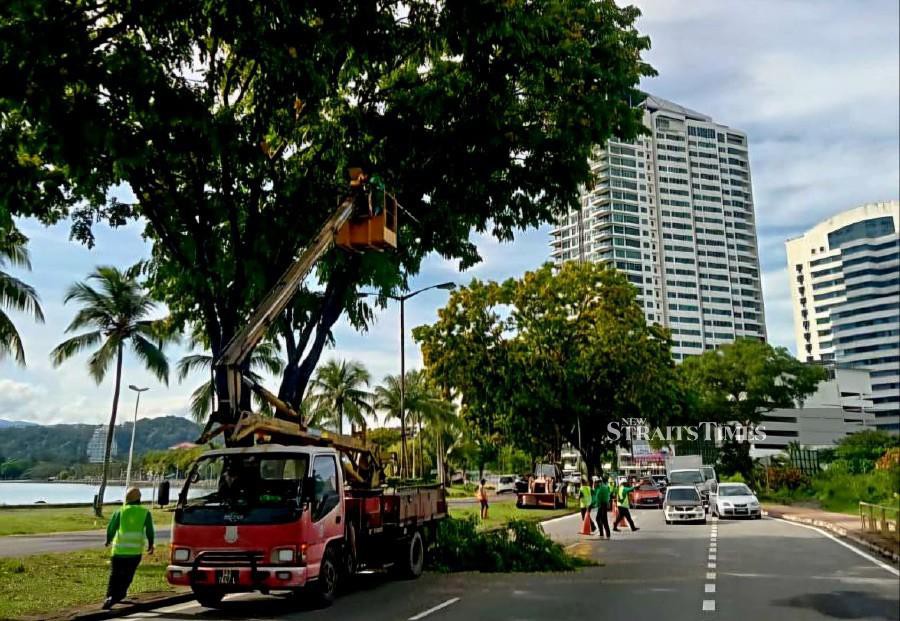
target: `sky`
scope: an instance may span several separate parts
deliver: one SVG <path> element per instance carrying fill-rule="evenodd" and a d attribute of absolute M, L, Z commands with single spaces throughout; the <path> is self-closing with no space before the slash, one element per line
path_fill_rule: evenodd
<path fill-rule="evenodd" d="M 769 342 L 794 350 L 784 241 L 836 213 L 867 202 L 896 199 L 900 193 L 900 14 L 897 0 L 690 0 L 643 0 L 636 3 L 644 11 L 637 28 L 652 39 L 652 49 L 645 57 L 660 74 L 641 83 L 643 90 L 707 114 L 748 134 Z M 47 227 L 23 220 L 20 227 L 31 240 L 32 272 L 13 271 L 39 290 L 47 322 L 36 326 L 26 316 L 11 314 L 24 339 L 28 366 L 22 370 L 9 359 L 0 361 L 0 418 L 48 423 L 77 422 L 100 423 L 108 419 L 112 396 L 112 376 L 97 386 L 87 373 L 85 356 L 53 369 L 48 354 L 65 336 L 64 332 L 76 309 L 62 305 L 66 287 L 86 276 L 97 265 L 129 265 L 149 254 L 136 222 L 115 230 L 97 225 L 97 243 L 93 251 L 69 240 L 66 225 Z M 447 281 L 465 284 L 473 278 L 504 279 L 536 267 L 549 259 L 549 226 L 521 232 L 513 243 L 501 244 L 487 236 L 473 235 L 484 261 L 461 274 L 454 263 L 433 255 L 426 260 L 420 274 L 410 280 L 413 289 Z M 362 335 L 342 322 L 335 327 L 336 347 L 323 353 L 323 361 L 332 358 L 354 359 L 366 365 L 375 381 L 399 370 L 399 314 L 395 303 L 378 312 L 376 323 Z M 140 417 L 186 414 L 191 390 L 204 379 L 199 376 L 165 386 L 143 371 L 133 358 L 126 358 L 123 382 L 151 388 L 142 396 Z M 433 321 L 448 292 L 439 290 L 423 293 L 406 303 L 407 329 Z M 407 369 L 421 367 L 421 355 L 407 331 Z M 124 390 L 119 415 L 133 416 L 134 393 Z M 187 352 L 175 347 L 168 352 L 173 361 Z"/>

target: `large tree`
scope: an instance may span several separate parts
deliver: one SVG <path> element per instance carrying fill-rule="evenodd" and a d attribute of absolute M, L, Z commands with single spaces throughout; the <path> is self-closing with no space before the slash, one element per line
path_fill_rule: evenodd
<path fill-rule="evenodd" d="M 135 4 L 126 0 L 21 0 L 0 8 L 0 222 L 13 213 L 53 221 L 70 212 L 76 237 L 91 243 L 91 223 L 102 218 L 115 225 L 143 216 L 154 250 L 145 270 L 153 289 L 180 322 L 200 324 L 216 358 L 279 273 L 312 237 L 343 191 L 347 166 L 360 166 L 380 176 L 404 206 L 399 252 L 348 256 L 335 252 L 320 264 L 321 292 L 303 291 L 277 328 L 286 342 L 287 363 L 278 395 L 297 407 L 335 321 L 345 310 L 354 324 L 362 328 L 372 312 L 354 293 L 361 283 L 395 292 L 431 250 L 470 266 L 479 256 L 469 237 L 472 228 L 509 240 L 515 228 L 536 225 L 578 202 L 578 185 L 590 182 L 589 151 L 613 135 L 626 139 L 640 132 L 638 80 L 654 71 L 640 59 L 650 42 L 635 30 L 636 8 L 618 8 L 613 0 L 538 0 L 534 2 L 395 0 L 210 3 L 185 0 Z M 129 187 L 134 199 L 108 201 L 111 188 Z M 224 373 L 217 374 L 217 393 L 226 390 Z"/>
<path fill-rule="evenodd" d="M 70 287 L 64 299 L 64 303 L 77 302 L 81 307 L 65 331 L 68 333 L 87 330 L 62 342 L 50 354 L 54 366 L 58 366 L 75 355 L 96 348 L 88 359 L 88 372 L 98 384 L 102 382 L 111 366 L 115 365 L 114 393 L 107 433 L 102 476 L 95 509 L 98 516 L 102 515 L 102 506 L 107 480 L 121 386 L 123 360 L 126 346 L 130 346 L 132 352 L 145 367 L 161 381 L 168 384 L 169 365 L 161 346 L 167 332 L 166 322 L 148 318 L 156 306 L 130 273 L 123 273 L 114 267 L 102 266 L 89 275 L 86 282 L 76 283 Z"/>
<path fill-rule="evenodd" d="M 827 377 L 823 367 L 801 363 L 782 347 L 774 347 L 764 342 L 753 339 L 739 339 L 734 342 L 686 359 L 680 369 L 685 385 L 697 406 L 697 413 L 702 420 L 723 425 L 735 434 L 727 439 L 725 445 L 731 468 L 738 471 L 746 478 L 752 476 L 752 462 L 749 455 L 750 444 L 747 430 L 752 425 L 760 425 L 765 414 L 777 408 L 793 408 L 799 405 L 817 389 L 818 383 Z"/>
<path fill-rule="evenodd" d="M 679 407 L 680 397 L 667 331 L 656 325 L 647 325 L 633 285 L 620 272 L 592 263 L 568 262 L 557 268 L 549 264 L 503 284 L 475 282 L 455 292 L 434 325 L 419 327 L 413 333 L 422 345 L 426 366 L 439 382 L 455 388 L 462 398 L 463 414 L 486 435 L 498 432 L 534 457 L 555 450 L 564 439 L 582 450 L 590 473 L 599 467 L 602 453 L 616 440 L 608 432 L 609 423 L 632 417 L 640 417 L 658 424 Z"/>
<path fill-rule="evenodd" d="M 27 238 L 14 228 L 4 231 L 0 227 L 0 360 L 11 353 L 19 365 L 25 366 L 25 352 L 20 334 L 5 310 L 10 309 L 31 314 L 36 322 L 43 323 L 44 317 L 36 291 L 33 287 L 3 270 L 9 266 L 31 270 L 31 265 L 27 245 Z"/>

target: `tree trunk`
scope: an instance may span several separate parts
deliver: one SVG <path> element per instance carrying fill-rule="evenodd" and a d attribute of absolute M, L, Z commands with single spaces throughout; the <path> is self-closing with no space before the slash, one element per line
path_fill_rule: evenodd
<path fill-rule="evenodd" d="M 101 482 L 98 492 L 94 510 L 96 517 L 102 517 L 103 504 L 105 491 L 108 477 L 112 443 L 114 438 L 114 433 L 117 415 L 117 410 L 120 393 L 121 378 L 123 357 L 123 347 L 120 342 L 117 349 L 117 355 L 116 374 L 112 409 L 107 434 Z"/>
<path fill-rule="evenodd" d="M 424 453 L 422 432 L 421 415 L 417 420 L 417 427 L 419 450 L 420 474 L 420 478 L 425 479 L 425 470 Z"/>
<path fill-rule="evenodd" d="M 336 409 L 337 411 L 337 419 L 336 430 L 338 434 L 342 433 L 343 406 L 340 402 L 339 402 Z"/>

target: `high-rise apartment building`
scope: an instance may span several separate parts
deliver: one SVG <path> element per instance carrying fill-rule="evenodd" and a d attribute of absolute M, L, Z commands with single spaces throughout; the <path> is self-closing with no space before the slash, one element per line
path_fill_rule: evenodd
<path fill-rule="evenodd" d="M 747 140 L 745 133 L 714 122 L 710 117 L 651 95 L 641 104 L 648 133 L 631 142 L 611 141 L 596 153 L 591 163 L 596 183 L 583 191 L 581 210 L 572 210 L 558 221 L 552 231 L 551 255 L 555 261 L 586 260 L 609 263 L 623 272 L 638 289 L 647 320 L 670 327 L 674 341 L 673 355 L 679 360 L 744 336 L 764 340 L 766 335 Z"/>
<path fill-rule="evenodd" d="M 87 446 L 87 455 L 89 463 L 103 463 L 104 461 L 108 428 L 105 424 L 96 427 L 91 437 Z M 110 457 L 113 458 L 117 455 L 117 446 L 114 438 L 111 447 Z"/>
<path fill-rule="evenodd" d="M 842 366 L 862 368 L 870 371 L 872 390 L 871 399 L 877 427 L 900 432 L 900 233 L 900 201 L 867 204 L 841 213 L 820 223 L 804 234 L 786 242 L 788 266 L 793 303 L 794 325 L 798 357 L 810 361 L 833 361 Z"/>

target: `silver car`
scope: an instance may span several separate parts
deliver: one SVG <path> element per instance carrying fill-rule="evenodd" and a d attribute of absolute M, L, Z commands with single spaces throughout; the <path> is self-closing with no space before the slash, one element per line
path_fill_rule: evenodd
<path fill-rule="evenodd" d="M 743 483 L 720 483 L 716 491 L 710 496 L 710 508 L 712 515 L 720 517 L 745 517 L 756 519 L 761 519 L 761 507 L 757 496 Z"/>
<path fill-rule="evenodd" d="M 663 504 L 663 510 L 666 523 L 670 524 L 678 522 L 695 522 L 706 523 L 706 514 L 700 494 L 694 485 L 668 486 Z"/>

